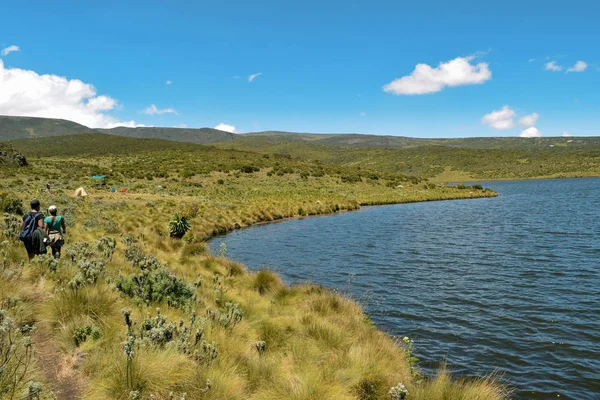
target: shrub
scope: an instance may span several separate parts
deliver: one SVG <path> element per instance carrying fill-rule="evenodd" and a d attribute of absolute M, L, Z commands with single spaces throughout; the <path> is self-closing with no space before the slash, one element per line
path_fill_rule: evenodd
<path fill-rule="evenodd" d="M 19 236 L 20 230 L 20 226 L 21 222 L 19 220 L 14 214 L 4 213 L 3 217 L 4 221 L 4 236 L 9 239 L 17 240 Z"/>
<path fill-rule="evenodd" d="M 341 177 L 341 181 L 345 183 L 357 183 L 362 181 L 360 175 L 342 175 Z"/>
<path fill-rule="evenodd" d="M 21 215 L 25 214 L 22 206 L 22 202 L 18 198 L 12 197 L 7 193 L 0 193 L 0 212 L 3 212 L 11 214 Z"/>
<path fill-rule="evenodd" d="M 174 213 L 169 223 L 169 233 L 172 238 L 177 238 L 181 239 L 187 232 L 191 227 L 191 226 L 185 216 L 181 216 L 177 213 Z"/>
<path fill-rule="evenodd" d="M 100 331 L 95 327 L 89 325 L 82 327 L 77 327 L 73 333 L 73 337 L 75 344 L 78 348 L 80 344 L 86 341 L 90 336 L 94 340 L 98 340 L 100 337 Z"/>
<path fill-rule="evenodd" d="M 110 237 L 102 237 L 97 241 L 96 245 L 98 250 L 102 253 L 105 258 L 110 259 L 111 259 L 114 252 L 116 248 L 116 241 L 114 238 Z"/>
<path fill-rule="evenodd" d="M 251 166 L 245 165 L 247 166 L 242 166 L 240 169 L 241 172 L 246 173 L 251 173 L 260 171 L 260 168 L 252 166 Z"/>
<path fill-rule="evenodd" d="M 75 289 L 81 286 L 87 285 L 91 285 L 95 284 L 100 277 L 104 274 L 106 267 L 106 261 L 98 259 L 94 260 L 82 259 L 76 264 L 79 270 L 73 278 L 69 283 L 70 287 Z"/>
<path fill-rule="evenodd" d="M 152 302 L 161 302 L 166 301 L 168 306 L 183 307 L 196 297 L 193 288 L 189 286 L 183 278 L 180 278 L 164 267 L 160 267 L 152 270 L 143 270 L 139 273 L 135 274 L 128 278 L 121 276 L 117 279 L 116 286 L 118 290 L 132 298 L 138 299 L 148 304 Z"/>
<path fill-rule="evenodd" d="M 2 356 L 0 362 L 2 367 L 0 370 L 0 398 L 14 398 L 16 389 L 22 384 L 29 368 L 33 360 L 33 353 L 31 335 L 34 331 L 33 327 L 28 325 L 20 326 L 15 319 L 8 315 L 8 311 L 0 307 L 0 353 Z"/>
<path fill-rule="evenodd" d="M 478 184 L 474 184 L 473 183 L 472 188 L 478 190 L 483 190 L 483 189 L 482 185 Z"/>

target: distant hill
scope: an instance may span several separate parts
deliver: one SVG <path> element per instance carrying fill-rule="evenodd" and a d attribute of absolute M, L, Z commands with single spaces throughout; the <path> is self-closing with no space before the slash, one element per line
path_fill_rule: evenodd
<path fill-rule="evenodd" d="M 210 144 L 220 142 L 228 142 L 234 140 L 235 134 L 210 128 L 201 128 L 197 129 L 185 128 L 147 127 L 128 128 L 126 127 L 117 127 L 110 129 L 97 129 L 97 131 L 108 134 L 136 138 L 161 139 L 179 142 L 185 142 L 199 144 Z"/>
<path fill-rule="evenodd" d="M 6 141 L 10 140 L 54 136 L 58 136 L 88 133 L 94 133 L 96 131 L 83 125 L 70 121 L 60 119 L 56 119 L 29 117 L 0 116 L 0 141 Z"/>
<path fill-rule="evenodd" d="M 141 139 L 124 137 L 95 132 L 94 133 L 41 138 L 35 140 L 29 139 L 21 139 L 8 142 L 7 144 L 28 156 L 36 157 L 67 156 L 111 156 L 146 153 L 150 152 L 171 150 L 186 151 L 205 147 L 192 144 L 156 139 Z"/>
<path fill-rule="evenodd" d="M 600 176 L 600 137 L 557 137 L 535 138 L 506 137 L 496 138 L 428 139 L 399 138 L 370 135 L 322 135 L 267 132 L 263 133 L 238 135 L 235 141 L 213 145 L 225 149 L 252 151 L 267 154 L 274 154 L 320 161 L 350 167 L 358 166 L 371 170 L 431 178 L 441 181 L 462 181 L 473 180 L 579 176 Z"/>
<path fill-rule="evenodd" d="M 220 170 L 230 170 L 229 166 L 235 161 L 235 170 L 245 166 L 261 168 L 278 168 L 275 172 L 286 171 L 285 163 L 328 166 L 333 174 L 338 174 L 342 171 L 375 171 L 379 174 L 400 174 L 415 177 L 425 177 L 441 182 L 496 179 L 514 179 L 547 177 L 600 176 L 600 138 L 594 137 L 521 139 L 517 138 L 446 139 L 437 141 L 438 145 L 430 144 L 391 148 L 323 144 L 323 140 L 312 140 L 300 139 L 294 135 L 283 137 L 264 135 L 237 135 L 236 140 L 213 144 L 209 146 L 161 139 L 144 139 L 97 133 L 9 141 L 9 145 L 34 160 L 39 157 L 79 157 L 83 160 L 99 156 L 108 157 L 116 162 L 149 162 L 153 160 L 164 160 L 163 171 L 185 169 L 187 174 L 203 173 L 209 170 L 206 166 Z M 206 161 L 200 170 L 195 162 L 199 157 Z M 174 154 L 178 157 L 179 163 L 165 160 Z M 431 139 L 422 139 L 423 143 L 430 143 Z M 155 167 L 146 166 L 149 172 Z"/>
<path fill-rule="evenodd" d="M 244 144 L 238 147 L 249 149 L 264 149 L 265 147 L 280 148 L 291 144 L 308 143 L 336 147 L 355 147 L 386 148 L 391 149 L 433 145 L 434 146 L 442 146 L 477 149 L 536 148 L 542 148 L 550 146 L 564 146 L 568 143 L 572 145 L 600 145 L 600 137 L 551 137 L 533 138 L 511 137 L 481 137 L 459 138 L 415 138 L 398 136 L 363 134 L 349 134 L 345 133 L 333 134 L 300 133 L 276 131 L 265 131 L 236 135 L 235 139 Z"/>
<path fill-rule="evenodd" d="M 336 146 L 371 147 L 396 148 L 411 146 L 418 146 L 430 144 L 439 144 L 441 139 L 423 139 L 398 136 L 349 133 L 331 134 L 307 133 L 300 133 L 277 131 L 263 131 L 237 135 L 235 140 L 247 140 L 250 138 L 255 138 L 254 140 L 271 143 L 276 143 L 300 141 L 312 142 L 325 145 Z"/>
<path fill-rule="evenodd" d="M 136 128 L 118 127 L 110 129 L 93 129 L 74 122 L 60 119 L 26 117 L 0 116 L 0 141 L 48 137 L 65 136 L 81 134 L 100 133 L 135 138 L 161 139 L 179 142 L 185 142 L 199 144 L 208 144 L 232 141 L 236 135 L 231 133 L 209 128 L 192 129 L 188 128 L 142 127 Z"/>

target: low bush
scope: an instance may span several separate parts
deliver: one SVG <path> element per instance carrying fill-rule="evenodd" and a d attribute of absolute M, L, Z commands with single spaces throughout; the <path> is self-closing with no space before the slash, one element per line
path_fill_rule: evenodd
<path fill-rule="evenodd" d="M 24 214 L 24 211 L 21 200 L 8 194 L 9 193 L 2 192 L 0 195 L 0 212 L 3 212 L 11 214 L 22 215 Z"/>

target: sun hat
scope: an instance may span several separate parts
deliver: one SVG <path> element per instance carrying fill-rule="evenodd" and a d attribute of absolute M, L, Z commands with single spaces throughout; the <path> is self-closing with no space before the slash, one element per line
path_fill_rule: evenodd
<path fill-rule="evenodd" d="M 57 211 L 57 207 L 55 205 L 51 205 L 50 207 L 49 205 L 48 211 L 51 213 L 53 213 Z"/>

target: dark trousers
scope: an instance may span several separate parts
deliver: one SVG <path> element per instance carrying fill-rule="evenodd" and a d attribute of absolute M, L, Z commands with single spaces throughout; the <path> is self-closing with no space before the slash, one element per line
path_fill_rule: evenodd
<path fill-rule="evenodd" d="M 31 259 L 37 255 L 46 254 L 46 247 L 44 243 L 44 239 L 45 235 L 44 231 L 40 228 L 37 228 L 33 234 L 32 240 L 28 242 L 26 240 L 24 243 L 25 248 L 28 254 L 29 259 Z"/>

